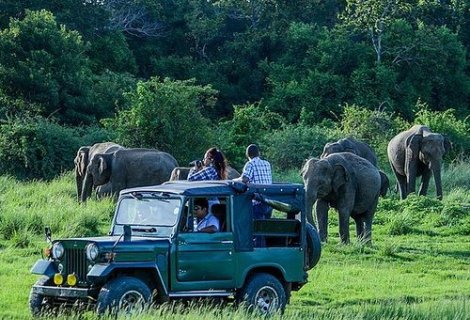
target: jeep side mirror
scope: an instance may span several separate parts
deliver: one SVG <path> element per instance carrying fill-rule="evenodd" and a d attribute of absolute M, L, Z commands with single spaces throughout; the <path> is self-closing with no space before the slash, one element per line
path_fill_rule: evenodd
<path fill-rule="evenodd" d="M 46 226 L 45 229 L 45 237 L 46 241 L 50 243 L 51 241 L 52 243 L 51 236 L 51 230 L 49 226 Z"/>

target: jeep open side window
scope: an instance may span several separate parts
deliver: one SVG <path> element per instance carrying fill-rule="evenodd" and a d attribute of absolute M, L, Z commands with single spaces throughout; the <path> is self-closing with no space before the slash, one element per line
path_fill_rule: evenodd
<path fill-rule="evenodd" d="M 209 207 L 209 211 L 218 219 L 219 223 L 219 232 L 225 232 L 230 231 L 229 222 L 230 221 L 229 214 L 229 201 L 228 197 L 208 197 Z M 182 217 L 179 228 L 180 232 L 195 232 L 197 225 L 197 219 L 194 213 L 194 198 L 188 198 L 184 204 L 183 209 Z"/>

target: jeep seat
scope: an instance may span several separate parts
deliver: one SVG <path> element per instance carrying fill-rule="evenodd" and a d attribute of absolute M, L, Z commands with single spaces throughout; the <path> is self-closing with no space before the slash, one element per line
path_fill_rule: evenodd
<path fill-rule="evenodd" d="M 213 204 L 211 208 L 213 215 L 219 220 L 220 232 L 226 231 L 226 205 L 224 204 Z"/>

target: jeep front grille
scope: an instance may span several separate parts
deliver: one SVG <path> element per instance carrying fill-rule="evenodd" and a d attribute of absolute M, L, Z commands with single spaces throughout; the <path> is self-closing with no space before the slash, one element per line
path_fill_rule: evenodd
<path fill-rule="evenodd" d="M 79 282 L 86 282 L 87 266 L 87 261 L 86 254 L 85 250 L 81 249 L 66 249 L 65 256 L 65 274 L 70 274 L 75 273 L 78 278 Z"/>

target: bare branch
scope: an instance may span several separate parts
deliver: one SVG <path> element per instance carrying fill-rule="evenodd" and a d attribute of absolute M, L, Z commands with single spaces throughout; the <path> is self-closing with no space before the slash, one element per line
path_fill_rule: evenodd
<path fill-rule="evenodd" d="M 144 6 L 135 4 L 130 1 L 120 0 L 109 0 L 104 2 L 105 7 L 110 13 L 110 28 L 113 30 L 119 30 L 138 37 L 161 37 L 166 36 L 167 32 L 166 31 L 165 24 L 156 20 Z"/>

